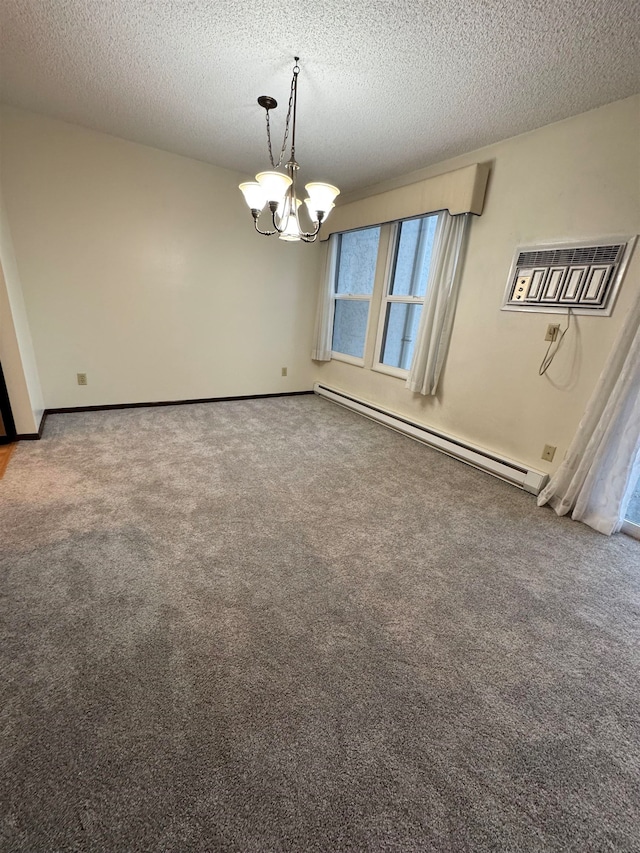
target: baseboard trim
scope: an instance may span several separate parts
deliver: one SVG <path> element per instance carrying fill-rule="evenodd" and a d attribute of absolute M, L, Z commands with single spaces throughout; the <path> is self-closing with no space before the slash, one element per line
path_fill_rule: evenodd
<path fill-rule="evenodd" d="M 235 401 L 309 395 L 314 394 L 313 390 L 263 394 L 216 397 L 161 401 L 140 402 L 72 407 L 59 407 L 46 409 L 43 418 L 52 414 L 59 414 L 117 410 L 135 408 L 159 407 Z"/>
<path fill-rule="evenodd" d="M 48 412 L 44 409 L 40 422 L 39 427 L 37 432 L 31 433 L 20 434 L 16 434 L 12 441 L 39 440 L 42 438 L 44 427 Z"/>
<path fill-rule="evenodd" d="M 44 410 L 41 419 L 37 435 L 38 439 L 41 439 L 48 414 L 47 410 Z"/>

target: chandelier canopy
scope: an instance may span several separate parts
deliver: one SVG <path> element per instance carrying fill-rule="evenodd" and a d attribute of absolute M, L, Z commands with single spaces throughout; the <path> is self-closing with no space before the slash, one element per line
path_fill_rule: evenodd
<path fill-rule="evenodd" d="M 255 182 L 246 182 L 238 185 L 252 214 L 256 231 L 266 236 L 278 235 L 281 240 L 312 242 L 316 240 L 322 224 L 334 206 L 334 201 L 340 190 L 332 185 L 320 182 L 314 182 L 304 185 L 309 197 L 305 199 L 306 211 L 313 227 L 305 232 L 300 223 L 300 210 L 301 204 L 296 191 L 296 176 L 299 166 L 295 158 L 297 94 L 297 82 L 300 69 L 298 64 L 299 56 L 295 58 L 283 143 L 277 163 L 272 152 L 270 121 L 270 110 L 277 108 L 277 101 L 269 96 L 260 96 L 257 103 L 266 110 L 267 139 L 269 156 L 273 171 L 265 171 L 257 174 Z M 268 204 L 273 230 L 262 230 L 258 223 L 261 213 Z M 286 173 L 279 171 L 284 159 L 290 130 L 291 138 L 289 159 L 284 166 Z"/>

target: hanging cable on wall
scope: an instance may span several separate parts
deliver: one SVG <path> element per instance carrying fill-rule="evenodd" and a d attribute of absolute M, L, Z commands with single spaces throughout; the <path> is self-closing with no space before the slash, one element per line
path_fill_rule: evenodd
<path fill-rule="evenodd" d="M 563 331 L 557 335 L 555 339 L 550 341 L 546 352 L 539 367 L 539 375 L 544 376 L 551 365 L 559 349 L 563 339 L 570 327 L 572 311 L 571 306 L 567 310 L 567 324 Z"/>

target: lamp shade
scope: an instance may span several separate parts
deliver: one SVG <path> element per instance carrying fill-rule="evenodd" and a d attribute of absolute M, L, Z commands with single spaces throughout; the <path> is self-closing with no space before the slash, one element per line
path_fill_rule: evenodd
<path fill-rule="evenodd" d="M 314 204 L 311 198 L 306 198 L 305 202 L 308 212 L 313 223 L 318 222 L 319 218 L 318 214 L 318 210 L 322 211 L 324 215 L 323 222 L 327 219 L 330 212 L 335 206 L 332 202 L 327 209 L 317 208 Z"/>
<path fill-rule="evenodd" d="M 288 188 L 292 183 L 292 179 L 288 176 L 278 172 L 272 171 L 267 171 L 256 174 L 256 180 L 264 192 L 268 202 L 279 202 L 283 199 Z"/>
<path fill-rule="evenodd" d="M 339 193 L 339 189 L 332 185 L 320 182 L 314 182 L 304 185 L 309 195 L 310 206 L 313 210 L 326 212 L 332 208 L 334 200 Z"/>
<path fill-rule="evenodd" d="M 290 216 L 284 230 L 279 235 L 279 239 L 291 242 L 296 241 L 300 241 L 301 237 L 299 228 L 295 217 Z"/>
<path fill-rule="evenodd" d="M 280 227 L 284 224 L 284 228 L 282 232 L 279 236 L 280 239 L 291 242 L 300 240 L 300 229 L 298 220 L 292 209 L 291 197 L 287 196 L 280 204 L 277 211 Z M 296 198 L 295 203 L 296 212 L 301 205 L 301 201 Z"/>
<path fill-rule="evenodd" d="M 242 192 L 245 200 L 250 209 L 262 211 L 267 201 L 265 193 L 261 186 L 255 182 L 246 182 L 239 185 L 239 188 Z"/>

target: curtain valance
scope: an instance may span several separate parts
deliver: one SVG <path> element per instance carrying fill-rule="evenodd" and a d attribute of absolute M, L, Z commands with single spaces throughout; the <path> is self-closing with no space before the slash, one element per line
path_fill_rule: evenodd
<path fill-rule="evenodd" d="M 330 234 L 409 218 L 447 209 L 451 215 L 466 213 L 481 214 L 483 207 L 490 165 L 486 163 L 479 163 L 449 172 L 336 207 L 321 230 L 322 239 L 327 240 Z"/>

